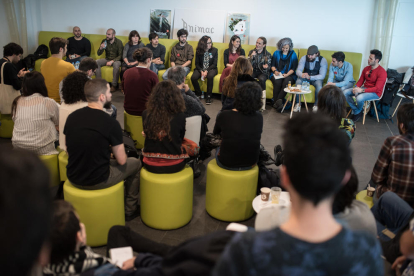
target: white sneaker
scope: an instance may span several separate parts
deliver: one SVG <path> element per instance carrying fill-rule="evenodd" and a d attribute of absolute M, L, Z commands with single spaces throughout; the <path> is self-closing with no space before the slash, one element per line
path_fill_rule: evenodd
<path fill-rule="evenodd" d="M 297 103 L 299 104 L 296 104 L 293 110 L 293 112 L 300 112 L 301 106 L 301 104 Z"/>
<path fill-rule="evenodd" d="M 318 108 L 317 106 L 313 106 L 312 112 L 313 110 L 313 112 L 317 112 Z"/>

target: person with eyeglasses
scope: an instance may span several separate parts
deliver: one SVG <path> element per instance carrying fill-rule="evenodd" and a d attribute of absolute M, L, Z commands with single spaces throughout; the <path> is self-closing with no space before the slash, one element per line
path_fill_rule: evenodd
<path fill-rule="evenodd" d="M 217 70 L 218 52 L 217 48 L 213 47 L 212 39 L 208 36 L 204 36 L 199 40 L 196 52 L 195 69 L 191 77 L 191 81 L 194 87 L 197 96 L 201 96 L 202 92 L 198 80 L 205 81 L 207 78 L 207 95 L 205 100 L 207 105 L 209 105 L 213 102 L 211 98 L 214 80 L 215 75 L 219 72 Z"/>
<path fill-rule="evenodd" d="M 382 52 L 376 49 L 372 49 L 370 53 L 368 60 L 368 66 L 363 69 L 361 76 L 358 81 L 354 88 L 350 88 L 344 91 L 344 94 L 348 103 L 352 110 L 353 114 L 352 121 L 357 122 L 363 115 L 363 107 L 365 101 L 379 99 L 381 96 L 387 77 L 386 71 L 379 63 L 382 58 Z M 355 96 L 356 101 L 353 100 Z"/>

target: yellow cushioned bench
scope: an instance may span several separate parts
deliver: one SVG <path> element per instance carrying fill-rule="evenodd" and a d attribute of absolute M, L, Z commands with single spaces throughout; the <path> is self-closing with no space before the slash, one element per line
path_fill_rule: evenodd
<path fill-rule="evenodd" d="M 61 151 L 58 156 L 59 168 L 60 177 L 60 181 L 66 181 L 67 179 L 67 173 L 66 168 L 68 164 L 68 155 L 66 151 Z"/>
<path fill-rule="evenodd" d="M 0 124 L 1 122 L 0 129 L 0 137 L 3 138 L 12 138 L 14 123 L 12 119 L 12 115 L 10 114 L 0 114 Z"/>
<path fill-rule="evenodd" d="M 144 146 L 145 142 L 145 138 L 142 134 L 143 128 L 142 116 L 137 116 L 131 115 L 124 111 L 124 128 L 128 133 L 129 131 L 133 140 L 136 140 L 136 148 L 141 150 Z"/>
<path fill-rule="evenodd" d="M 58 155 L 56 154 L 52 155 L 42 155 L 38 157 L 44 162 L 50 173 L 50 182 L 51 187 L 58 186 L 60 183 L 59 166 L 58 159 Z"/>

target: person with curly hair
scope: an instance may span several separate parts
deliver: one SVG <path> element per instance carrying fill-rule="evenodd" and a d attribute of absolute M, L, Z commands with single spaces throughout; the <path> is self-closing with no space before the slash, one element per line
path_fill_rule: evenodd
<path fill-rule="evenodd" d="M 225 79 L 223 87 L 223 91 L 221 96 L 222 106 L 222 110 L 229 110 L 233 109 L 234 100 L 235 96 L 235 92 L 237 88 L 242 86 L 245 82 L 258 82 L 251 75 L 253 72 L 253 68 L 249 60 L 242 56 L 237 58 L 233 65 L 229 76 Z"/>
<path fill-rule="evenodd" d="M 12 117 L 14 124 L 12 139 L 13 148 L 19 148 L 32 151 L 39 155 L 48 155 L 59 154 L 55 147 L 55 142 L 58 138 L 57 131 L 59 123 L 59 105 L 52 99 L 48 97 L 48 91 L 46 87 L 45 80 L 41 73 L 34 71 L 25 74 L 22 89 L 22 95 L 15 98 L 12 104 Z"/>
<path fill-rule="evenodd" d="M 62 97 L 63 101 L 60 108 L 59 113 L 59 148 L 66 151 L 66 137 L 63 132 L 66 122 L 68 116 L 73 112 L 88 105 L 86 99 L 84 92 L 84 87 L 86 83 L 89 79 L 87 75 L 83 72 L 79 71 L 75 71 L 75 72 L 69 75 L 63 80 L 62 91 Z"/>
<path fill-rule="evenodd" d="M 341 130 L 345 132 L 349 140 L 349 145 L 351 142 L 355 135 L 356 126 L 353 120 L 346 118 L 346 99 L 340 87 L 333 85 L 326 85 L 319 91 L 318 96 L 318 112 L 322 112 L 326 114 L 336 122 Z"/>
<path fill-rule="evenodd" d="M 125 112 L 131 115 L 138 116 L 142 116 L 142 112 L 146 109 L 146 104 L 153 88 L 159 82 L 156 74 L 150 70 L 151 62 L 153 54 L 149 48 L 144 47 L 135 51 L 133 55 L 134 59 L 138 62 L 138 66 L 130 69 L 125 73 L 122 83 L 123 91 L 125 96 L 124 105 Z"/>
<path fill-rule="evenodd" d="M 243 170 L 248 170 L 254 167 L 257 163 L 259 159 L 260 145 L 261 136 L 263 129 L 263 116 L 259 111 L 262 105 L 262 90 L 259 84 L 255 82 L 248 82 L 236 89 L 234 105 L 234 109 L 222 111 L 217 117 L 213 133 L 216 135 L 221 135 L 222 139 L 221 146 L 216 151 L 216 159 L 218 166 L 225 169 L 238 171 Z"/>
<path fill-rule="evenodd" d="M 125 71 L 130 68 L 137 66 L 138 62 L 134 58 L 134 53 L 137 49 L 145 47 L 144 43 L 142 43 L 141 38 L 139 34 L 136 30 L 132 30 L 129 35 L 129 39 L 128 43 L 125 44 L 122 56 L 122 61 L 123 59 L 120 75 L 121 79 L 121 83 L 122 82 Z"/>
<path fill-rule="evenodd" d="M 225 79 L 230 73 L 233 65 L 239 56 L 245 56 L 245 51 L 246 50 L 242 49 L 240 37 L 237 35 L 233 35 L 230 40 L 229 44 L 229 48 L 225 50 L 223 55 L 224 57 L 224 62 L 225 68 L 222 73 L 220 77 L 219 88 L 220 93 L 222 93 L 223 83 Z"/>
<path fill-rule="evenodd" d="M 218 50 L 213 45 L 212 41 L 210 37 L 205 35 L 199 40 L 198 45 L 196 51 L 195 69 L 191 77 L 191 81 L 194 87 L 197 96 L 201 96 L 202 92 L 199 85 L 198 81 L 200 78 L 202 82 L 207 78 L 207 95 L 205 100 L 207 105 L 211 105 L 212 101 L 211 97 L 212 93 L 214 78 L 217 73 Z"/>
<path fill-rule="evenodd" d="M 156 173 L 175 173 L 180 171 L 186 166 L 185 158 L 189 157 L 187 153 L 182 151 L 181 147 L 185 134 L 186 117 L 184 113 L 185 109 L 185 103 L 181 92 L 173 81 L 167 80 L 156 85 L 149 97 L 147 108 L 142 114 L 144 134 L 146 138 L 142 153 L 144 166 L 149 172 Z"/>
<path fill-rule="evenodd" d="M 294 84 L 297 78 L 295 72 L 297 68 L 298 64 L 298 58 L 295 51 L 293 49 L 293 44 L 291 38 L 282 38 L 276 45 L 278 49 L 274 52 L 271 65 L 271 72 L 270 79 L 273 84 L 273 106 L 276 110 L 281 111 L 283 107 L 283 100 L 287 94 L 283 89 L 288 86 L 288 83 Z"/>

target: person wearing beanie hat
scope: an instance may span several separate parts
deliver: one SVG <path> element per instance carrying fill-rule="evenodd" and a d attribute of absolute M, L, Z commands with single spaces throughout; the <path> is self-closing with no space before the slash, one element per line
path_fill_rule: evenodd
<path fill-rule="evenodd" d="M 313 109 L 315 112 L 317 109 L 317 104 L 318 96 L 317 98 L 318 93 L 322 87 L 323 81 L 327 72 L 328 65 L 326 59 L 321 56 L 320 55 L 317 45 L 313 45 L 308 48 L 307 55 L 302 57 L 299 62 L 296 72 L 297 78 L 296 85 L 301 85 L 303 81 L 307 81 L 315 87 L 315 103 Z M 300 107 L 301 103 L 299 102 L 295 105 L 294 111 L 296 112 L 300 111 Z"/>

